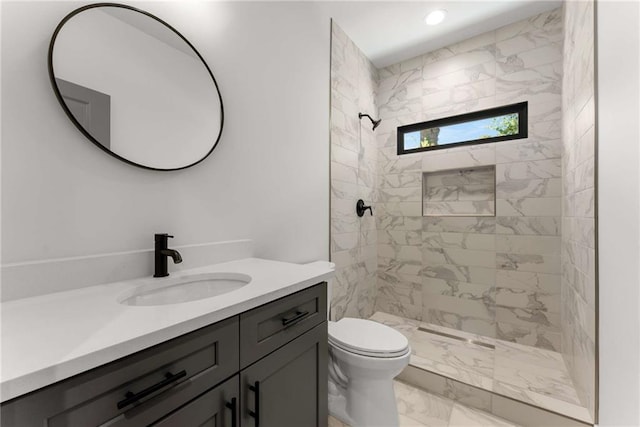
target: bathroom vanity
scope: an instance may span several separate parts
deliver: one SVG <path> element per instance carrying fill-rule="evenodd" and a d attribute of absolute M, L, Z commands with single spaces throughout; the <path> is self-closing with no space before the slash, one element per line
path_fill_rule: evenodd
<path fill-rule="evenodd" d="M 13 380 L 3 365 L 3 402 L 0 409 L 3 427 L 58 426 L 153 426 L 298 427 L 327 426 L 327 284 L 323 280 L 330 276 L 330 272 L 291 264 L 251 259 L 222 264 L 224 271 L 243 270 L 256 279 L 242 289 L 209 299 L 210 313 L 200 316 L 207 298 L 197 302 L 153 307 L 135 307 L 118 304 L 121 316 L 132 311 L 136 316 L 146 310 L 146 318 L 159 323 L 167 335 L 169 321 L 155 317 L 164 309 L 170 318 L 189 317 L 183 323 L 195 328 L 188 332 L 60 380 L 22 394 L 18 391 L 55 376 L 56 366 L 44 367 L 45 355 L 25 355 L 27 359 L 41 359 L 42 370 L 29 370 L 13 361 L 23 375 L 14 374 Z M 119 347 L 133 349 L 146 339 L 147 333 L 123 346 L 107 344 L 93 353 L 96 360 L 101 353 L 119 354 Z M 132 287 L 131 283 L 99 286 L 88 293 L 115 295 Z M 81 369 L 83 357 L 72 358 L 61 365 L 65 369 Z M 283 268 L 282 280 L 268 287 L 267 282 L 279 268 Z M 207 317 L 220 319 L 199 327 Z M 228 316 L 219 314 L 230 310 L 238 313 Z M 24 346 L 17 339 L 13 342 L 18 346 Z M 77 349 L 67 348 L 73 354 Z"/>

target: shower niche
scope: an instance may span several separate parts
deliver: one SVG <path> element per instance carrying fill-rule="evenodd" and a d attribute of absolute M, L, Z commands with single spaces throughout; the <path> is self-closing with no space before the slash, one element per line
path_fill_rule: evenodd
<path fill-rule="evenodd" d="M 422 176 L 422 208 L 423 216 L 481 216 L 494 217 L 496 210 L 496 176 L 495 165 L 424 172 Z"/>

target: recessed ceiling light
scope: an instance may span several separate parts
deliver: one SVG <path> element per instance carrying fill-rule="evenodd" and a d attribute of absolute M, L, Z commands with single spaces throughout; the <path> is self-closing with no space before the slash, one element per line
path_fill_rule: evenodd
<path fill-rule="evenodd" d="M 425 23 L 428 25 L 435 25 L 439 24 L 445 19 L 447 12 L 447 11 L 443 9 L 438 9 L 440 10 L 435 10 L 429 13 L 425 18 Z"/>

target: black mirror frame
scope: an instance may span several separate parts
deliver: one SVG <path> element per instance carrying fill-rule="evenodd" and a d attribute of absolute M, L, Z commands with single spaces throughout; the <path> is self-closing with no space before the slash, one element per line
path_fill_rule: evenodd
<path fill-rule="evenodd" d="M 224 107 L 220 89 L 214 76 L 205 60 L 193 45 L 179 32 L 165 21 L 146 11 L 122 4 L 116 3 L 96 3 L 77 8 L 65 16 L 56 27 L 50 41 L 48 52 L 48 70 L 50 82 L 56 97 L 61 106 L 68 117 L 80 132 L 95 145 L 112 156 L 128 164 L 149 170 L 162 171 L 173 171 L 185 169 L 193 166 L 201 162 L 211 154 L 218 144 L 222 134 L 224 122 Z M 220 106 L 220 128 L 218 134 L 214 143 L 210 150 L 200 159 L 188 165 L 177 168 L 166 169 L 156 168 L 140 164 L 127 159 L 111 151 L 94 138 L 76 119 L 64 101 L 61 93 L 56 84 L 53 63 L 53 52 L 56 39 L 60 31 L 66 22 L 76 15 L 87 10 L 100 7 L 118 7 L 140 13 L 155 20 L 165 26 L 177 35 L 190 47 L 200 60 L 206 69 L 211 78 L 219 98 Z"/>
<path fill-rule="evenodd" d="M 397 155 L 401 155 L 434 150 L 451 148 L 468 145 L 472 145 L 527 138 L 528 136 L 528 101 L 507 105 L 439 119 L 397 127 Z M 430 128 L 439 127 L 499 116 L 516 113 L 519 115 L 519 132 L 515 134 L 457 142 L 448 144 L 408 149 L 404 149 L 404 134 Z"/>

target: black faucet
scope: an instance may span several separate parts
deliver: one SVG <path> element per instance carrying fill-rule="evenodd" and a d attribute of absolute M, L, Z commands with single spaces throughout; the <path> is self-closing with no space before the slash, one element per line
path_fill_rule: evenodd
<path fill-rule="evenodd" d="M 179 252 L 172 249 L 168 249 L 168 238 L 172 238 L 175 237 L 165 233 L 155 234 L 155 268 L 154 277 L 165 277 L 169 275 L 168 268 L 167 257 L 171 257 L 175 264 L 182 263 L 182 258 Z"/>

